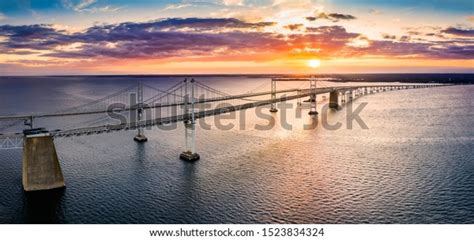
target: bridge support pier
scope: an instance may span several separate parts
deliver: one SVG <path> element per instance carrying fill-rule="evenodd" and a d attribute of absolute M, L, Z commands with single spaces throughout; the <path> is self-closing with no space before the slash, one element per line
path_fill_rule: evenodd
<path fill-rule="evenodd" d="M 141 143 L 146 142 L 148 141 L 147 137 L 143 134 L 143 129 L 141 128 L 138 129 L 138 134 L 134 137 L 134 141 Z"/>
<path fill-rule="evenodd" d="M 144 135 L 144 131 L 143 127 L 138 127 L 138 132 L 136 136 L 134 137 L 134 141 L 141 143 L 147 142 L 148 140 L 146 136 Z M 139 121 L 142 120 L 142 115 L 143 109 L 139 109 L 138 112 L 138 119 Z"/>
<path fill-rule="evenodd" d="M 186 146 L 186 150 L 182 153 L 180 154 L 180 158 L 181 160 L 190 161 L 196 161 L 200 159 L 200 155 L 196 153 L 195 144 L 195 122 L 193 122 L 189 121 L 184 123 L 185 125 L 185 132 Z"/>
<path fill-rule="evenodd" d="M 143 88 L 141 84 L 139 84 L 137 90 L 137 97 L 136 95 L 137 101 L 137 109 L 136 113 L 137 117 L 137 126 L 143 119 Z M 147 142 L 148 140 L 146 136 L 144 135 L 144 131 L 143 127 L 138 126 L 138 132 L 136 136 L 134 138 L 135 141 L 140 143 Z"/>
<path fill-rule="evenodd" d="M 195 124 L 196 126 L 195 117 L 195 80 L 193 79 L 189 82 L 191 82 L 191 98 L 188 94 L 188 83 L 186 79 L 185 81 L 184 112 L 187 116 L 187 120 L 184 121 L 185 128 L 185 132 L 186 150 L 179 156 L 181 160 L 190 161 L 196 161 L 200 159 L 200 155 L 196 153 L 195 141 L 196 143 Z M 189 98 L 191 99 L 191 107 L 189 107 Z"/>
<path fill-rule="evenodd" d="M 330 92 L 329 103 L 329 108 L 336 109 L 340 108 L 339 107 L 339 103 L 338 99 L 339 93 L 336 91 L 332 91 L 334 92 Z"/>
<path fill-rule="evenodd" d="M 297 106 L 301 106 L 302 104 L 302 100 L 303 99 L 299 98 L 297 100 Z M 301 94 L 301 90 L 298 90 L 297 93 L 297 95 L 300 95 Z"/>
<path fill-rule="evenodd" d="M 22 182 L 24 191 L 32 191 L 47 190 L 65 187 L 64 177 L 63 176 L 57 154 L 52 137 L 48 135 L 38 135 L 36 136 L 33 135 L 29 136 L 25 136 L 24 141 L 23 153 Z"/>

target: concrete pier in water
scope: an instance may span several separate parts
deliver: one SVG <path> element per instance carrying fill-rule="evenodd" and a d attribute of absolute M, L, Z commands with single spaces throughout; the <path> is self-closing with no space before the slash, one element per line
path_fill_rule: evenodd
<path fill-rule="evenodd" d="M 22 177 L 23 187 L 25 191 L 31 191 L 46 190 L 65 187 L 65 184 L 63 175 L 52 137 L 47 135 L 42 136 L 25 136 L 23 150 L 23 175 Z"/>

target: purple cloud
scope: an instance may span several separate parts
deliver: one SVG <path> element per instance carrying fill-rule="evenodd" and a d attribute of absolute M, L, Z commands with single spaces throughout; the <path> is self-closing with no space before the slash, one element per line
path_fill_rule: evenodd
<path fill-rule="evenodd" d="M 341 20 L 353 20 L 358 19 L 354 16 L 349 14 L 331 13 L 327 14 L 327 13 L 322 12 L 315 16 L 310 16 L 305 18 L 309 21 L 315 21 L 319 19 L 323 19 L 332 21 L 333 22 L 337 22 Z"/>
<path fill-rule="evenodd" d="M 308 51 L 316 52 L 323 57 L 336 57 L 374 55 L 399 57 L 412 56 L 438 58 L 467 59 L 472 56 L 474 45 L 472 41 L 457 38 L 450 41 L 430 41 L 416 42 L 407 35 L 397 40 L 391 36 L 382 41 L 372 41 L 357 33 L 348 32 L 343 26 L 336 26 L 307 27 L 305 31 L 287 35 L 264 31 L 264 28 L 276 24 L 271 22 L 259 22 L 253 23 L 231 18 L 209 19 L 187 18 L 188 19 L 174 18 L 147 22 L 128 22 L 116 24 L 98 25 L 88 28 L 82 32 L 70 33 L 55 29 L 50 25 L 32 25 L 16 26 L 6 25 L 0 26 L 0 36 L 6 37 L 0 44 L 0 51 L 4 53 L 21 55 L 38 54 L 42 49 L 50 52 L 43 55 L 56 58 L 89 59 L 112 58 L 116 59 L 139 58 L 162 59 L 177 57 L 202 57 L 245 56 L 250 59 L 256 55 L 272 57 L 278 54 L 285 56 L 297 49 L 301 52 Z M 471 36 L 473 30 L 445 29 L 446 33 L 464 36 Z M 368 42 L 368 46 L 353 47 L 350 43 L 362 37 Z M 66 50 L 60 46 L 68 46 L 76 43 L 77 47 L 74 51 Z M 288 26 L 287 28 L 302 29 L 303 25 Z"/>
<path fill-rule="evenodd" d="M 474 29 L 464 29 L 452 27 L 450 27 L 441 31 L 441 33 L 444 33 L 458 36 L 465 37 L 474 37 Z"/>

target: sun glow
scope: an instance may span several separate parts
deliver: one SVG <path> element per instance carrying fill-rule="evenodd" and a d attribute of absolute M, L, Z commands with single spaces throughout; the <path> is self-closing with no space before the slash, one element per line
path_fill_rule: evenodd
<path fill-rule="evenodd" d="M 320 67 L 321 63 L 320 60 L 316 59 L 313 59 L 308 61 L 308 66 L 312 68 L 316 68 Z"/>

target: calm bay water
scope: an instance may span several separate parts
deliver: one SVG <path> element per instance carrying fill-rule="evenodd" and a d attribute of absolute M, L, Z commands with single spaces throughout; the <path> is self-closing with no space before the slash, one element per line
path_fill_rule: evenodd
<path fill-rule="evenodd" d="M 226 122 L 240 126 L 227 131 L 197 129 L 197 150 L 201 157 L 200 161 L 194 163 L 182 162 L 178 157 L 184 148 L 184 130 L 180 123 L 176 130 L 168 131 L 156 129 L 146 132 L 149 141 L 143 145 L 133 142 L 134 130 L 107 134 L 56 139 L 56 144 L 67 186 L 64 190 L 46 193 L 24 194 L 21 183 L 21 150 L 0 150 L 0 223 L 474 223 L 474 86 L 451 86 L 446 87 L 388 92 L 365 96 L 356 100 L 354 104 L 368 103 L 360 115 L 369 129 L 362 129 L 356 122 L 351 130 L 346 127 L 346 108 L 328 114 L 329 122 L 343 122 L 343 128 L 336 130 L 325 129 L 320 122 L 303 113 L 302 118 L 295 118 L 295 109 L 288 112 L 287 121 L 293 125 L 293 130 L 286 130 L 278 124 L 268 131 L 259 131 L 253 128 L 257 124 L 265 124 L 268 120 L 256 118 L 253 110 L 245 112 L 246 121 L 232 120 Z M 53 112 L 85 103 L 116 91 L 138 81 L 164 89 L 182 78 L 72 77 L 64 78 L 38 77 L 34 78 L 0 78 L 0 115 L 21 114 L 32 112 Z M 237 77 L 203 77 L 197 79 L 225 92 L 240 93 L 257 88 L 269 79 Z M 303 130 L 302 125 L 311 123 L 317 127 L 311 130 Z M 212 117 L 205 122 L 213 123 Z"/>

